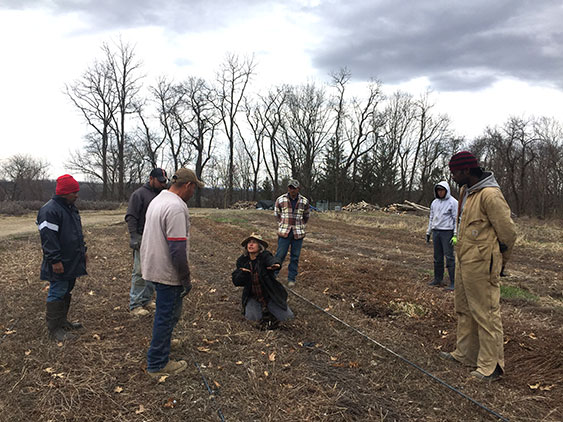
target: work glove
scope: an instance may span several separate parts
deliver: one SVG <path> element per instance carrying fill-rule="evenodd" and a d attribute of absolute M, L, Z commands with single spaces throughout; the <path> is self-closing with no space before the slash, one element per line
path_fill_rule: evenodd
<path fill-rule="evenodd" d="M 142 237 L 142 235 L 138 233 L 131 233 L 130 236 L 130 245 L 131 249 L 135 250 L 139 250 L 140 248 Z"/>
<path fill-rule="evenodd" d="M 430 234 L 426 234 L 426 242 L 429 243 L 430 243 Z"/>
<path fill-rule="evenodd" d="M 183 298 L 188 295 L 192 288 L 192 284 L 190 280 L 191 279 L 187 279 L 182 282 L 183 290 L 180 295 L 181 298 Z"/>
<path fill-rule="evenodd" d="M 450 243 L 454 246 L 456 246 L 457 242 L 457 236 L 454 235 L 450 240 Z"/>

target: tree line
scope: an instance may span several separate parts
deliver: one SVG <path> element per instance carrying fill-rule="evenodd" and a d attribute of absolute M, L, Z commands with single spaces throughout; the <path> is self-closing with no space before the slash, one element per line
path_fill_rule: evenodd
<path fill-rule="evenodd" d="M 449 116 L 436 111 L 429 92 L 417 97 L 399 90 L 385 97 L 380 80 L 367 82 L 360 97 L 351 94 L 351 74 L 345 67 L 333 72 L 326 83 L 309 82 L 299 85 L 279 85 L 257 93 L 252 86 L 257 67 L 254 57 L 227 56 L 212 79 L 189 76 L 178 82 L 163 74 L 152 84 L 146 84 L 141 62 L 130 43 L 102 44 L 102 57 L 91 64 L 78 79 L 66 85 L 65 92 L 90 128 L 84 139 L 83 147 L 73 153 L 66 164 L 102 186 L 100 199 L 126 200 L 129 186 L 144 182 L 151 168 L 162 167 L 171 172 L 182 166 L 191 166 L 206 185 L 222 195 L 221 205 L 228 206 L 236 199 L 271 199 L 286 189 L 285 184 L 290 177 L 300 179 L 303 193 L 312 199 L 346 203 L 362 200 L 382 205 L 406 199 L 421 203 L 431 202 L 435 182 L 450 179 L 447 163 L 452 154 L 467 148 L 477 155 L 485 168 L 493 171 L 515 213 L 540 216 L 561 215 L 563 196 L 563 129 L 555 119 L 510 117 L 502 126 L 485 129 L 482 135 L 471 141 L 455 135 Z M 194 205 L 202 206 L 202 193 L 197 191 Z"/>

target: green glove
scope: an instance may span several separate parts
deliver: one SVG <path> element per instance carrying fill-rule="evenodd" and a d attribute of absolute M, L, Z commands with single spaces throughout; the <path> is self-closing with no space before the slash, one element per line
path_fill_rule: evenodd
<path fill-rule="evenodd" d="M 457 236 L 453 235 L 450 241 L 450 243 L 454 246 L 456 246 L 457 242 Z"/>

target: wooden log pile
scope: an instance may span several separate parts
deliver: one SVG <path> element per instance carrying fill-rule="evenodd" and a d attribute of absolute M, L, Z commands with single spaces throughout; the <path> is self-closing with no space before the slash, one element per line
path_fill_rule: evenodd
<path fill-rule="evenodd" d="M 388 212 L 400 213 L 405 212 L 425 213 L 428 214 L 431 208 L 406 200 L 402 203 L 397 203 L 388 205 L 390 206 L 385 207 L 383 211 Z"/>
<path fill-rule="evenodd" d="M 255 209 L 256 207 L 256 201 L 237 201 L 228 208 L 233 209 Z"/>
<path fill-rule="evenodd" d="M 342 207 L 342 211 L 355 212 L 364 212 L 380 210 L 382 208 L 377 205 L 370 204 L 364 201 L 360 201 L 362 202 L 355 203 L 351 203 L 347 205 Z"/>

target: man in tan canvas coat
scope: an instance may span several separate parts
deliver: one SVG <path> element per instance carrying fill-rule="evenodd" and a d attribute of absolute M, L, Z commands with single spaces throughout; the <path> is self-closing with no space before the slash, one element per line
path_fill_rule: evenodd
<path fill-rule="evenodd" d="M 461 214 L 457 232 L 455 288 L 455 308 L 458 318 L 456 350 L 451 353 L 442 352 L 440 356 L 477 368 L 470 374 L 479 379 L 492 381 L 498 379 L 504 371 L 503 332 L 500 309 L 500 275 L 502 264 L 508 260 L 516 238 L 515 227 L 510 215 L 510 209 L 492 173 L 483 171 L 479 166 L 477 160 L 471 153 L 464 151 L 454 155 L 451 159 L 449 165 L 454 181 L 463 187 L 460 197 Z"/>

